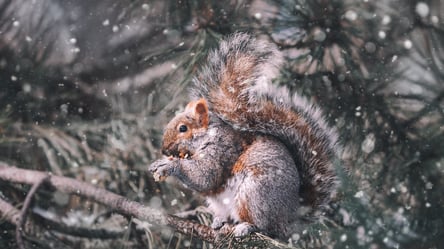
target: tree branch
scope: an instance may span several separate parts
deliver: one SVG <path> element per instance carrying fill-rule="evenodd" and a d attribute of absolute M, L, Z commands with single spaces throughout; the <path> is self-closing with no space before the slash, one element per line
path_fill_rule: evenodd
<path fill-rule="evenodd" d="M 141 220 L 147 221 L 154 224 L 170 226 L 179 232 L 188 235 L 195 236 L 203 240 L 214 243 L 216 238 L 216 232 L 207 226 L 193 222 L 171 215 L 167 215 L 160 211 L 129 200 L 121 196 L 105 190 L 96 187 L 88 183 L 65 177 L 51 175 L 47 180 L 49 184 L 60 191 L 70 194 L 74 194 L 92 199 L 120 213 L 132 216 Z M 9 166 L 0 162 L 0 179 L 10 182 L 33 185 L 40 182 L 50 174 L 43 172 L 31 170 L 27 170 Z M 16 221 L 12 224 L 18 224 Z"/>
<path fill-rule="evenodd" d="M 92 199 L 110 208 L 119 213 L 131 216 L 147 222 L 159 225 L 172 227 L 176 231 L 189 236 L 196 237 L 207 242 L 224 245 L 228 244 L 233 248 L 245 246 L 245 242 L 258 248 L 288 248 L 287 246 L 279 243 L 263 235 L 257 234 L 241 239 L 235 239 L 230 236 L 231 229 L 230 227 L 216 231 L 207 226 L 172 215 L 166 214 L 160 211 L 129 200 L 121 196 L 103 189 L 98 188 L 93 185 L 70 178 L 61 176 L 56 176 L 49 173 L 39 171 L 22 169 L 5 164 L 0 162 L 0 180 L 15 183 L 34 185 L 47 177 L 47 183 L 59 191 L 77 195 Z M 0 210 L 10 210 L 11 214 L 6 219 L 17 226 L 20 213 L 19 215 L 14 207 L 0 199 Z M 4 215 L 7 211 L 0 211 Z"/>
<path fill-rule="evenodd" d="M 161 225 L 167 225 L 167 216 L 162 212 L 143 205 L 139 203 L 131 201 L 121 196 L 105 190 L 98 188 L 91 184 L 75 180 L 71 178 L 60 176 L 55 176 L 45 172 L 31 170 L 27 170 L 9 166 L 3 163 L 0 163 L 0 179 L 10 182 L 32 185 L 44 178 L 49 174 L 52 176 L 48 179 L 48 183 L 56 189 L 62 192 L 81 196 L 93 199 L 97 202 L 105 205 L 111 208 L 117 212 L 130 215 L 142 220 L 150 221 L 150 222 Z"/>

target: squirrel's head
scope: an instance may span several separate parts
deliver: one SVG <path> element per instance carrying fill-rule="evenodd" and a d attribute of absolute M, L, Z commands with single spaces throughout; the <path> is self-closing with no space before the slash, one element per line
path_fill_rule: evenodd
<path fill-rule="evenodd" d="M 208 128 L 209 120 L 209 112 L 207 103 L 205 99 L 201 98 L 201 99 L 189 102 L 184 111 L 172 119 L 165 128 L 163 139 L 162 153 L 167 156 L 170 156 L 182 158 L 187 158 L 188 156 L 192 156 L 192 151 L 184 151 L 183 148 L 192 148 L 191 144 L 192 140 L 196 134 L 204 131 Z"/>

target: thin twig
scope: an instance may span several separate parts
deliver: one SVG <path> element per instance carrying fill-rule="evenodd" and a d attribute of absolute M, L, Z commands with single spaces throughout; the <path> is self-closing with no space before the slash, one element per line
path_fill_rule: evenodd
<path fill-rule="evenodd" d="M 36 182 L 33 185 L 31 189 L 28 193 L 23 204 L 18 220 L 16 228 L 16 238 L 17 244 L 20 249 L 25 249 L 25 246 L 23 241 L 22 234 L 24 231 L 24 226 L 26 222 L 27 215 L 32 199 L 39 187 L 47 181 L 49 177 L 49 174 L 45 177 L 41 178 Z"/>
<path fill-rule="evenodd" d="M 0 198 L 0 215 L 1 219 L 5 219 L 6 220 L 12 224 L 18 226 L 19 223 L 20 211 L 12 205 L 6 201 Z"/>

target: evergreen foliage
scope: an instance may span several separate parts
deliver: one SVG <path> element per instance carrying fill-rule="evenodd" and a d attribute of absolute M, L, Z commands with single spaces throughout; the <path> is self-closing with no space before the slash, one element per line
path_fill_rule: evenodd
<path fill-rule="evenodd" d="M 188 210 L 199 205 L 198 197 L 170 185 L 157 185 L 146 172 L 147 165 L 159 155 L 158 150 L 163 126 L 187 101 L 187 85 L 211 48 L 225 35 L 238 31 L 245 31 L 276 43 L 286 56 L 286 63 L 278 82 L 318 103 L 338 130 L 344 147 L 343 162 L 347 170 L 343 174 L 343 186 L 338 202 L 322 221 L 293 236 L 293 244 L 302 248 L 443 248 L 444 162 L 444 6 L 441 0 L 408 1 L 298 0 L 214 1 L 192 0 L 118 1 L 0 0 L 0 160 L 19 167 L 45 170 L 90 182 L 152 206 L 165 209 L 171 213 Z M 53 213 L 78 226 L 129 226 L 128 237 L 101 241 L 68 237 L 37 227 L 27 233 L 28 241 L 38 248 L 66 247 L 97 248 L 119 245 L 133 248 L 185 246 L 211 248 L 208 244 L 155 228 L 140 229 L 104 212 L 105 208 L 73 196 L 59 196 L 48 199 L 49 194 L 39 193 L 33 212 Z M 0 198 L 17 205 L 23 202 L 26 187 L 0 181 Z M 14 228 L 6 222 L 0 222 L 0 248 L 15 247 Z M 208 216 L 198 211 L 197 220 L 208 223 Z"/>

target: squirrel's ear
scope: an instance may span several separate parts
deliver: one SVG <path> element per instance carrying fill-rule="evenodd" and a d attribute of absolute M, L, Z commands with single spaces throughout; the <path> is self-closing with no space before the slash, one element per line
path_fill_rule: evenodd
<path fill-rule="evenodd" d="M 207 103 L 205 99 L 203 98 L 200 99 L 196 101 L 195 102 L 193 111 L 194 113 L 196 118 L 201 126 L 206 127 L 208 126 L 209 120 L 209 112 Z"/>

